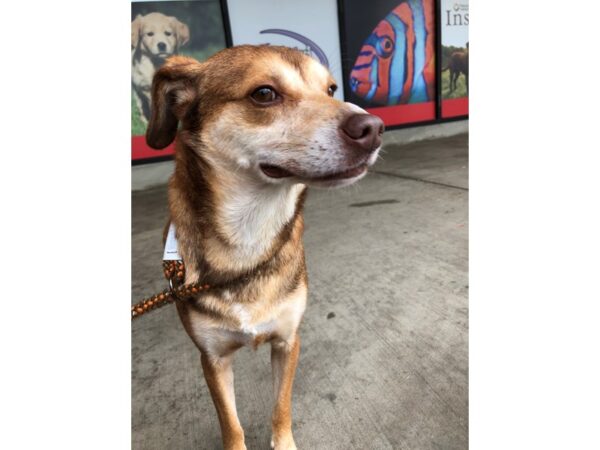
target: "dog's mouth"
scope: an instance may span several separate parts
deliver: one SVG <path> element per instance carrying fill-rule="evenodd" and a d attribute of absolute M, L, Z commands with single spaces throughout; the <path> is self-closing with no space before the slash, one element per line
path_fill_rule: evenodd
<path fill-rule="evenodd" d="M 265 175 L 271 178 L 284 178 L 293 176 L 294 174 L 289 171 L 278 166 L 267 164 L 260 164 L 260 168 Z"/>
<path fill-rule="evenodd" d="M 152 52 L 152 57 L 155 58 L 161 59 L 165 59 L 171 55 L 169 52 L 163 51 Z"/>
<path fill-rule="evenodd" d="M 295 176 L 296 177 L 310 181 L 331 181 L 347 179 L 356 177 L 364 173 L 367 169 L 367 162 L 341 172 L 335 172 L 315 177 L 305 176 L 298 175 L 290 171 L 279 166 L 267 164 L 260 164 L 261 171 L 268 177 L 277 179 L 291 177 Z"/>

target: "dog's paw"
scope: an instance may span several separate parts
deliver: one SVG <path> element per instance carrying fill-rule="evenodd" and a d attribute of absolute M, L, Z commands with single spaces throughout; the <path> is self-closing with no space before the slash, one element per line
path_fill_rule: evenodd
<path fill-rule="evenodd" d="M 291 435 L 277 439 L 272 436 L 271 443 L 271 449 L 276 450 L 297 450 L 293 437 Z"/>

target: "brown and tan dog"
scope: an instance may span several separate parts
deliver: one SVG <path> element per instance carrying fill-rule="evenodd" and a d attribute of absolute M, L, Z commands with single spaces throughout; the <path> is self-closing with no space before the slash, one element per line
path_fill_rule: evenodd
<path fill-rule="evenodd" d="M 292 433 L 291 405 L 292 385 L 300 348 L 298 329 L 307 300 L 307 279 L 302 238 L 303 230 L 302 210 L 307 186 L 331 187 L 349 185 L 364 176 L 368 167 L 376 160 L 381 143 L 383 122 L 356 106 L 332 98 L 336 86 L 329 72 L 312 58 L 290 48 L 269 46 L 240 46 L 221 51 L 203 63 L 184 57 L 171 57 L 155 75 L 152 88 L 153 108 L 147 134 L 148 144 L 157 149 L 167 147 L 177 136 L 175 172 L 169 183 L 170 221 L 175 225 L 180 253 L 186 265 L 186 283 L 201 282 L 220 287 L 194 301 L 178 303 L 178 310 L 185 329 L 200 351 L 203 371 L 218 414 L 224 449 L 245 449 L 243 430 L 237 417 L 233 386 L 232 355 L 241 346 L 270 342 L 275 398 L 272 420 L 272 446 L 276 449 L 296 449 Z"/>

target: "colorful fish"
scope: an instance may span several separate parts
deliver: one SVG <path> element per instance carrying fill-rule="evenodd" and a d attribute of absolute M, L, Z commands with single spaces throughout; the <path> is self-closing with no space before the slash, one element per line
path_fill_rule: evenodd
<path fill-rule="evenodd" d="M 435 70 L 434 63 L 435 46 L 434 33 L 433 0 L 406 0 L 393 9 L 376 27 L 362 46 L 350 75 L 350 88 L 358 96 L 370 103 L 382 105 L 390 105 L 426 102 L 434 99 Z"/>

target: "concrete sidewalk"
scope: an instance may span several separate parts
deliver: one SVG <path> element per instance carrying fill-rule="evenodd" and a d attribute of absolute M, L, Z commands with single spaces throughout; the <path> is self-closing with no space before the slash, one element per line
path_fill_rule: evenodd
<path fill-rule="evenodd" d="M 299 449 L 466 449 L 468 445 L 468 165 L 467 134 L 454 137 L 420 142 L 404 146 L 387 145 L 380 161 L 364 180 L 348 189 L 335 191 L 310 190 L 305 210 L 306 225 L 305 240 L 309 280 L 309 302 L 301 329 L 302 349 L 294 389 L 294 434 Z M 221 449 L 218 420 L 202 375 L 198 352 L 182 328 L 174 307 L 168 306 L 132 323 L 132 445 L 134 449 Z M 166 192 L 165 187 L 133 193 L 133 301 L 163 289 L 161 236 L 166 217 Z M 269 449 L 272 394 L 268 345 L 254 351 L 244 348 L 237 352 L 234 369 L 237 406 L 248 449 Z"/>

